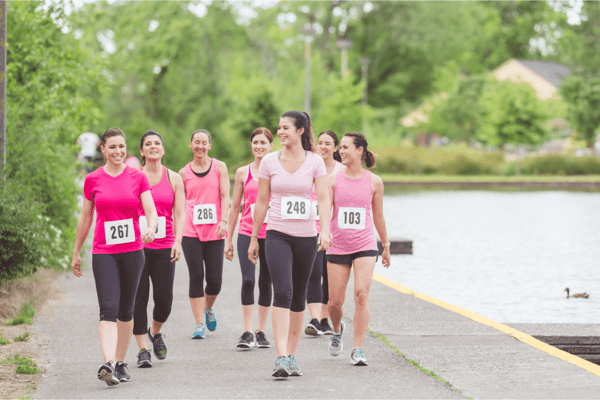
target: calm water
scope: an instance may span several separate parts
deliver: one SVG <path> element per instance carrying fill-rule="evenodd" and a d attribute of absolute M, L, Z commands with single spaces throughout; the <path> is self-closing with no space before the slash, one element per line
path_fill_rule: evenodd
<path fill-rule="evenodd" d="M 384 197 L 384 208 L 389 236 L 413 239 L 413 255 L 392 256 L 392 265 L 388 271 L 378 265 L 374 272 L 414 290 L 454 304 L 499 322 L 556 323 L 600 323 L 600 194 L 575 192 L 505 192 L 483 191 L 426 191 L 400 193 Z M 572 293 L 584 292 L 591 293 L 590 299 L 566 299 L 565 287 L 569 287 Z"/>

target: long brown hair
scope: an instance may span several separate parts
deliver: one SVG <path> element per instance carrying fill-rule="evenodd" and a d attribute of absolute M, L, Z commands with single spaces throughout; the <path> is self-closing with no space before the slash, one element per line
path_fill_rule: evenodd
<path fill-rule="evenodd" d="M 368 168 L 370 168 L 375 165 L 375 156 L 372 152 L 367 149 L 368 144 L 366 139 L 364 135 L 358 132 L 347 132 L 344 136 L 352 137 L 354 144 L 356 148 L 363 147 L 363 153 L 362 160 Z"/>
<path fill-rule="evenodd" d="M 303 128 L 305 129 L 301 135 L 301 143 L 304 150 L 314 152 L 315 150 L 314 139 L 312 131 L 311 123 L 309 115 L 305 112 L 295 110 L 291 110 L 284 113 L 281 117 L 288 118 L 293 121 L 296 130 Z"/>

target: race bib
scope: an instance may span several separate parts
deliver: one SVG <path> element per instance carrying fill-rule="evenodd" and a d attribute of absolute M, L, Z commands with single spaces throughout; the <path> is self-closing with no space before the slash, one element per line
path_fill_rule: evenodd
<path fill-rule="evenodd" d="M 267 212 L 265 216 L 264 222 L 265 224 L 268 220 L 269 215 L 270 211 L 271 204 L 269 201 L 269 206 Z M 250 206 L 251 208 L 251 213 L 252 219 L 254 222 L 254 216 L 255 204 L 251 204 Z"/>
<path fill-rule="evenodd" d="M 135 235 L 133 221 L 130 217 L 130 219 L 115 221 L 105 221 L 104 224 L 106 245 L 114 245 L 118 244 L 131 243 L 135 241 Z"/>
<path fill-rule="evenodd" d="M 215 224 L 217 223 L 216 204 L 200 204 L 195 206 L 194 205 L 193 214 L 193 225 Z"/>
<path fill-rule="evenodd" d="M 338 228 L 343 229 L 348 229 L 361 230 L 365 229 L 366 212 L 365 208 L 351 207 L 340 207 L 338 213 Z"/>
<path fill-rule="evenodd" d="M 166 237 L 166 218 L 164 217 L 158 217 L 158 230 L 155 235 L 155 239 L 161 239 Z M 148 227 L 147 218 L 144 216 L 139 216 L 139 222 L 140 230 L 143 234 L 144 233 Z"/>
<path fill-rule="evenodd" d="M 281 204 L 281 218 L 285 220 L 306 220 L 310 219 L 311 211 L 311 202 L 310 200 L 297 197 L 282 197 Z"/>

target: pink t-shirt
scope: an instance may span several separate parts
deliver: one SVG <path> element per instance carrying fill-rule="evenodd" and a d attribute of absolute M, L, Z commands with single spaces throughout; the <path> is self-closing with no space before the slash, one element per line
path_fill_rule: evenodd
<path fill-rule="evenodd" d="M 226 238 L 217 238 L 217 226 L 222 217 L 220 183 L 220 174 L 218 168 L 218 161 L 212 157 L 210 168 L 207 175 L 200 177 L 195 174 L 191 167 L 192 163 L 188 163 L 185 168 L 185 178 L 184 182 L 186 191 L 185 228 L 183 236 L 197 238 L 203 242 L 220 240 Z"/>
<path fill-rule="evenodd" d="M 316 229 L 319 234 L 321 233 L 321 229 L 320 224 L 318 212 L 317 199 L 316 189 L 315 185 L 313 185 L 311 193 L 311 198 L 313 210 L 313 216 L 316 222 Z M 340 170 L 343 166 L 340 162 L 336 161 L 333 169 L 332 174 L 334 174 Z"/>
<path fill-rule="evenodd" d="M 292 174 L 285 171 L 280 162 L 279 157 L 281 152 L 269 154 L 263 158 L 259 171 L 259 179 L 270 180 L 271 192 L 271 207 L 269 214 L 267 229 L 281 232 L 290 235 L 300 237 L 309 237 L 317 235 L 314 218 L 310 218 L 312 214 L 311 199 L 311 190 L 315 179 L 327 175 L 324 161 L 318 156 L 311 152 L 306 152 L 305 160 L 299 169 Z"/>
<path fill-rule="evenodd" d="M 168 169 L 163 165 L 162 178 L 158 184 L 151 187 L 151 194 L 156 208 L 159 221 L 158 222 L 159 227 L 154 240 L 150 243 L 144 245 L 145 248 L 154 249 L 159 249 L 172 248 L 174 241 L 173 210 L 175 198 L 175 194 L 169 180 Z M 140 217 L 145 215 L 143 208 L 140 203 L 139 213 Z"/>
<path fill-rule="evenodd" d="M 239 233 L 244 235 L 251 236 L 253 227 L 253 215 L 252 211 L 256 202 L 258 193 L 258 181 L 253 177 L 252 170 L 252 163 L 248 167 L 248 173 L 244 184 L 243 193 L 243 198 L 244 200 L 242 214 L 240 222 Z M 267 224 L 267 220 L 265 219 L 257 238 L 264 239 L 266 236 Z"/>
<path fill-rule="evenodd" d="M 332 245 L 327 249 L 326 254 L 336 255 L 351 254 L 362 251 L 377 250 L 377 246 L 373 226 L 371 211 L 373 192 L 371 185 L 371 172 L 366 169 L 361 177 L 355 180 L 349 179 L 343 170 L 337 173 L 334 188 L 334 203 L 333 218 L 331 222 Z"/>
<path fill-rule="evenodd" d="M 139 216 L 138 209 L 141 194 L 151 189 L 146 175 L 138 170 L 126 166 L 124 171 L 115 178 L 105 172 L 103 167 L 87 175 L 84 184 L 84 198 L 94 202 L 97 216 L 93 244 L 93 254 L 113 254 L 131 252 L 141 250 L 143 246 L 139 224 Z"/>

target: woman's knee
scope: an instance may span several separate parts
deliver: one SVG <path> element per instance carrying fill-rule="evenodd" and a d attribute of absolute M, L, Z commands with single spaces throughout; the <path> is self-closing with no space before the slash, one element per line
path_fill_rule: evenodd
<path fill-rule="evenodd" d="M 369 291 L 367 290 L 359 290 L 355 292 L 354 296 L 356 307 L 368 307 Z"/>

